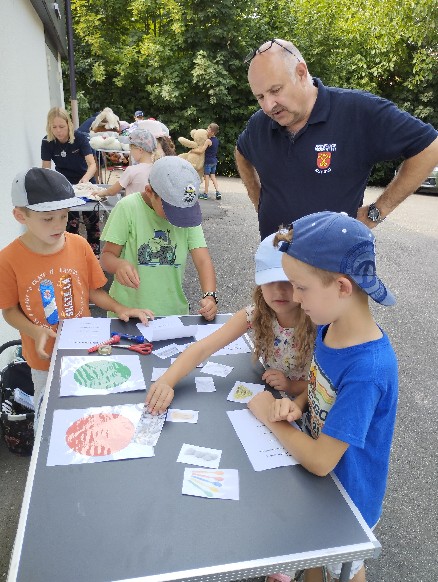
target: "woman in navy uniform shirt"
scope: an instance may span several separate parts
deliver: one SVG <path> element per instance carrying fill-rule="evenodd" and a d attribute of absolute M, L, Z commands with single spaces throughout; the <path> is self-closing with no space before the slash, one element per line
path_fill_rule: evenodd
<path fill-rule="evenodd" d="M 48 113 L 46 130 L 48 134 L 42 139 L 41 150 L 42 168 L 50 168 L 53 160 L 56 170 L 67 178 L 72 185 L 84 182 L 95 182 L 96 165 L 92 150 L 87 137 L 82 133 L 74 130 L 70 115 L 62 108 L 54 107 Z M 95 254 L 100 255 L 100 240 L 99 217 L 97 211 L 83 211 L 82 214 L 87 233 L 87 239 Z M 69 212 L 67 231 L 77 234 L 79 230 L 79 212 Z"/>

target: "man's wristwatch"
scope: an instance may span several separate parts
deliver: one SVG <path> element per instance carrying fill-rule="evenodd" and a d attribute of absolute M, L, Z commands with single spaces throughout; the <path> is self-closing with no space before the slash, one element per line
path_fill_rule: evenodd
<path fill-rule="evenodd" d="M 217 293 L 213 291 L 214 292 L 208 291 L 210 292 L 205 292 L 202 297 L 203 299 L 210 296 L 213 297 L 217 305 L 218 301 L 218 298 Z"/>
<path fill-rule="evenodd" d="M 368 219 L 372 221 L 372 222 L 379 223 L 383 222 L 386 219 L 381 217 L 381 215 L 380 211 L 373 202 L 369 206 L 369 207 L 367 215 Z"/>

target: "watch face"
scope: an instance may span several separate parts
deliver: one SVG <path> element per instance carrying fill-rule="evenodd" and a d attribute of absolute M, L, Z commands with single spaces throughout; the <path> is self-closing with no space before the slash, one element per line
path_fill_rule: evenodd
<path fill-rule="evenodd" d="M 376 222 L 380 219 L 380 211 L 374 206 L 370 206 L 369 209 L 368 213 L 368 217 L 371 221 Z"/>

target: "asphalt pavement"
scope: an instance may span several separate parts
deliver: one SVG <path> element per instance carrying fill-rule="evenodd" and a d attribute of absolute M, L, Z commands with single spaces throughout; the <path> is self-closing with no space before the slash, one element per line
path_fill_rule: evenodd
<path fill-rule="evenodd" d="M 437 391 L 435 378 L 438 329 L 437 269 L 438 261 L 438 197 L 412 195 L 381 225 L 376 228 L 378 265 L 378 273 L 397 298 L 397 305 L 391 308 L 372 305 L 376 320 L 389 335 L 399 359 L 400 390 L 398 416 L 393 446 L 390 473 L 383 514 L 374 532 L 383 547 L 380 559 L 367 562 L 367 582 L 388 582 L 401 581 L 430 582 L 438 580 L 437 487 L 438 448 L 436 425 L 436 409 Z M 219 308 L 221 313 L 234 312 L 250 302 L 254 274 L 253 257 L 259 241 L 256 214 L 239 179 L 218 178 L 223 199 L 201 201 L 204 219 L 204 229 L 218 278 Z M 9 453 L 2 440 L 0 446 L 0 580 L 6 579 L 30 459 L 18 457 Z M 189 260 L 185 281 L 185 289 L 191 305 L 191 312 L 195 314 L 201 294 L 195 269 Z M 372 201 L 379 195 L 380 189 L 367 189 L 366 201 Z M 291 528 L 301 526 L 291 523 Z"/>

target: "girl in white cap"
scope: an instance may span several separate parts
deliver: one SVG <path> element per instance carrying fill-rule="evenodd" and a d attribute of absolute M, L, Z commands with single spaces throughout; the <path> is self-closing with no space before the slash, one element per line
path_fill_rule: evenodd
<path fill-rule="evenodd" d="M 93 192 L 96 196 L 105 197 L 115 195 L 124 188 L 126 196 L 135 192 L 143 192 L 148 181 L 149 175 L 157 150 L 157 142 L 154 136 L 148 130 L 142 129 L 135 129 L 129 136 L 131 158 L 137 163 L 126 168 L 117 182 L 107 189 L 100 189 Z"/>
<path fill-rule="evenodd" d="M 161 122 L 155 119 L 149 119 L 138 122 L 138 129 L 148 129 L 156 139 L 158 144 L 157 151 L 158 157 L 173 155 L 176 155 L 176 150 L 172 138 L 171 140 L 169 129 Z"/>
<path fill-rule="evenodd" d="M 195 342 L 184 351 L 169 368 L 150 388 L 146 398 L 147 409 L 154 414 L 163 413 L 173 400 L 175 385 L 198 365 L 212 354 L 240 337 L 250 330 L 253 332 L 255 348 L 254 355 L 256 359 L 261 357 L 266 369 L 262 376 L 267 385 L 293 396 L 300 394 L 307 388 L 307 377 L 312 356 L 315 333 L 315 327 L 308 316 L 304 313 L 299 304 L 293 301 L 293 288 L 286 276 L 281 265 L 282 254 L 273 244 L 273 235 L 269 235 L 259 246 L 255 256 L 256 273 L 255 277 L 256 287 L 253 294 L 253 304 L 235 314 L 218 330 L 200 341 Z"/>

